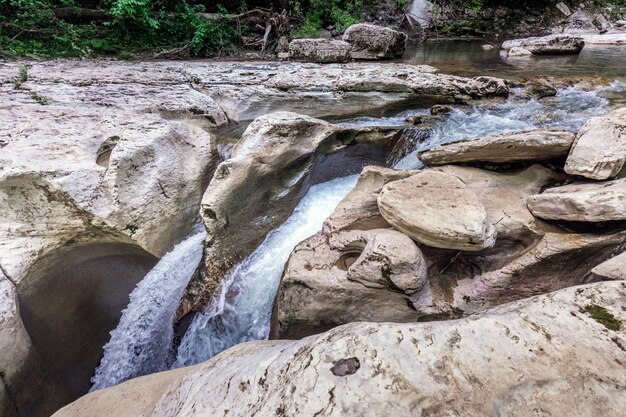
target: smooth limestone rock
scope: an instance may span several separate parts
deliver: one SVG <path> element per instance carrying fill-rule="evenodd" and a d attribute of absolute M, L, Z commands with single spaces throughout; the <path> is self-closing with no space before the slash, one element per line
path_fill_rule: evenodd
<path fill-rule="evenodd" d="M 626 108 L 622 108 L 612 112 L 605 116 L 591 118 L 579 131 L 573 144 L 565 165 L 565 170 L 568 174 L 577 175 L 596 180 L 603 180 L 617 175 L 624 165 L 626 158 Z"/>
<path fill-rule="evenodd" d="M 561 129 L 536 129 L 520 132 L 499 134 L 461 141 L 444 145 L 417 153 L 418 158 L 426 165 L 442 165 L 456 163 L 473 163 L 478 162 L 501 163 L 512 163 L 526 161 L 537 161 L 548 160 L 566 157 L 574 140 L 575 134 Z"/>
<path fill-rule="evenodd" d="M 191 284 L 181 315 L 192 309 L 202 308 L 228 272 L 254 250 L 262 241 L 268 232 L 286 220 L 311 185 L 356 172 L 366 163 L 385 164 L 406 146 L 404 133 L 419 129 L 376 127 L 355 127 L 337 126 L 321 120 L 289 112 L 278 112 L 257 118 L 248 127 L 232 151 L 232 156 L 218 166 L 202 200 L 201 215 L 208 232 L 208 245 L 204 258 L 204 267 L 200 277 Z"/>
<path fill-rule="evenodd" d="M 342 62 L 346 62 L 350 60 L 350 55 L 351 45 L 345 41 L 322 39 L 293 39 L 289 45 L 289 57 L 291 60 L 311 62 L 321 63 Z"/>
<path fill-rule="evenodd" d="M 390 227 L 389 223 L 382 217 L 379 210 L 377 200 L 379 194 L 385 184 L 413 175 L 416 171 L 401 171 L 383 167 L 373 166 L 366 166 L 362 171 L 354 188 L 337 206 L 333 212 L 324 222 L 323 231 L 327 236 L 331 236 L 343 230 L 367 230 Z"/>
<path fill-rule="evenodd" d="M 384 323 L 353 323 L 298 341 L 264 341 L 242 344 L 228 350 L 203 364 L 135 379 L 114 387 L 89 394 L 56 413 L 53 417 L 136 417 L 142 415 L 169 417 L 274 415 L 277 411 L 284 416 L 339 416 L 422 415 L 451 416 L 456 415 L 526 417 L 535 409 L 555 417 L 578 415 L 600 415 L 608 417 L 621 417 L 626 406 L 626 377 L 622 366 L 626 361 L 624 329 L 626 322 L 626 283 L 618 281 L 576 287 L 508 304 L 462 320 L 402 324 Z"/>
<path fill-rule="evenodd" d="M 102 347 L 128 301 L 129 292 L 154 264 L 156 259 L 126 235 L 107 226 L 103 221 L 80 207 L 69 194 L 38 173 L 0 173 L 0 264 L 2 272 L 12 283 L 2 280 L 3 292 L 2 306 L 7 315 L 3 315 L 0 330 L 0 372 L 18 410 L 26 416 L 44 417 L 88 390 L 90 377 L 102 354 Z"/>
<path fill-rule="evenodd" d="M 170 118 L 182 118 L 204 127 L 223 126 L 230 121 L 250 121 L 259 116 L 277 111 L 286 110 L 303 113 L 313 117 L 322 117 L 363 114 L 364 109 L 378 109 L 395 106 L 408 100 L 422 99 L 432 102 L 463 102 L 484 96 L 508 96 L 509 88 L 503 80 L 489 77 L 467 78 L 438 74 L 434 67 L 404 64 L 376 63 L 319 64 L 290 62 L 282 63 L 221 62 L 217 65 L 207 65 L 203 62 L 175 61 L 141 63 L 102 61 L 54 61 L 29 63 L 28 80 L 20 89 L 13 88 L 13 80 L 19 72 L 19 63 L 0 63 L 0 93 L 12 104 L 34 104 L 40 107 L 31 97 L 32 90 L 44 96 L 54 105 L 79 110 L 87 106 L 119 112 L 158 113 Z"/>
<path fill-rule="evenodd" d="M 347 28 L 343 36 L 343 41 L 352 45 L 351 57 L 355 59 L 363 59 L 367 60 L 378 59 L 396 59 L 401 58 L 405 51 L 407 39 L 407 35 L 401 32 L 388 28 L 366 23 L 358 23 Z"/>
<path fill-rule="evenodd" d="M 382 321 L 405 322 L 415 321 L 418 316 L 411 302 L 412 295 L 420 291 L 426 282 L 426 263 L 421 252 L 408 236 L 392 229 L 374 229 L 365 231 L 357 230 L 340 232 L 333 239 L 331 245 L 323 234 L 319 233 L 301 242 L 293 251 L 284 271 L 280 289 L 276 298 L 272 332 L 276 337 L 285 338 L 303 337 L 340 324 L 356 321 Z"/>
<path fill-rule="evenodd" d="M 107 225 L 130 236 L 155 256 L 161 256 L 175 244 L 189 235 L 198 219 L 198 211 L 205 182 L 218 160 L 217 154 L 211 150 L 215 145 L 207 132 L 183 122 L 166 120 L 157 115 L 143 114 L 139 118 L 136 113 L 85 106 L 75 110 L 63 106 L 19 105 L 0 105 L 0 117 L 4 122 L 1 139 L 5 144 L 0 155 L 0 174 L 18 175 L 22 173 L 40 172 L 41 177 L 63 190 L 82 209 L 104 220 Z"/>
<path fill-rule="evenodd" d="M 457 177 L 441 171 L 425 170 L 402 180 L 391 182 L 384 186 L 378 197 L 378 206 L 383 217 L 394 227 L 419 242 L 433 247 L 459 250 L 478 251 L 493 246 L 496 238 L 496 231 L 492 224 L 488 222 L 486 209 L 473 191 L 467 189 L 464 182 Z"/>
<path fill-rule="evenodd" d="M 626 280 L 626 252 L 623 252 L 615 256 L 598 265 L 591 270 L 592 274 L 593 274 L 599 277 L 603 280 Z"/>
<path fill-rule="evenodd" d="M 559 187 L 549 188 L 542 193 L 528 197 L 527 201 L 528 207 L 535 217 L 552 220 L 561 220 L 587 222 L 598 222 L 626 220 L 626 178 L 612 181 L 599 183 L 574 183 Z"/>
<path fill-rule="evenodd" d="M 580 37 L 572 35 L 550 35 L 542 37 L 535 37 L 513 40 L 505 41 L 502 45 L 502 49 L 509 50 L 516 47 L 524 49 L 530 52 L 534 55 L 556 55 L 579 54 L 583 48 L 585 44 L 584 40 Z"/>

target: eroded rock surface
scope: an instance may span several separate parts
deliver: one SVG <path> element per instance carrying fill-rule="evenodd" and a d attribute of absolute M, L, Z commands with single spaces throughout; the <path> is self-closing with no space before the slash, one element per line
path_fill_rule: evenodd
<path fill-rule="evenodd" d="M 474 192 L 467 189 L 464 182 L 456 176 L 440 171 L 427 170 L 415 174 L 405 179 L 392 182 L 384 186 L 378 197 L 378 203 L 381 214 L 392 226 L 419 242 L 433 247 L 462 250 L 476 251 L 493 246 L 496 238 L 496 231 L 492 224 L 487 221 L 487 213 L 481 201 L 476 197 Z"/>
<path fill-rule="evenodd" d="M 322 39 L 293 39 L 289 45 L 289 57 L 291 60 L 321 63 L 346 62 L 350 60 L 350 55 L 351 45 L 345 41 Z"/>
<path fill-rule="evenodd" d="M 520 132 L 499 134 L 461 141 L 444 145 L 418 153 L 418 158 L 426 165 L 440 165 L 458 163 L 474 163 L 479 162 L 502 163 L 512 163 L 526 161 L 537 161 L 554 159 L 566 157 L 574 140 L 574 134 L 561 129 L 537 129 Z"/>
<path fill-rule="evenodd" d="M 626 280 L 626 252 L 623 252 L 609 259 L 595 267 L 590 271 L 595 275 L 599 277 L 604 280 Z"/>
<path fill-rule="evenodd" d="M 599 183 L 575 183 L 559 187 L 549 188 L 542 193 L 528 198 L 528 207 L 535 216 L 546 219 L 588 222 L 596 222 L 626 220 L 626 179 L 617 180 Z"/>
<path fill-rule="evenodd" d="M 560 55 L 577 54 L 581 52 L 585 44 L 584 40 L 580 37 L 573 35 L 549 35 L 542 37 L 533 37 L 529 38 L 506 41 L 502 44 L 502 48 L 506 50 L 510 50 L 514 48 L 520 48 L 526 50 L 535 55 Z"/>
<path fill-rule="evenodd" d="M 285 416 L 308 415 L 331 416 L 355 415 L 366 416 L 423 414 L 446 415 L 502 415 L 524 417 L 541 402 L 541 410 L 555 417 L 600 414 L 607 417 L 621 417 L 626 406 L 626 376 L 621 365 L 626 363 L 624 328 L 626 324 L 626 283 L 617 281 L 575 287 L 505 305 L 473 317 L 454 321 L 400 324 L 353 323 L 298 341 L 253 342 L 236 346 L 200 365 L 139 378 L 108 389 L 89 394 L 56 413 L 55 417 L 97 417 L 102 416 L 135 417 L 140 415 L 171 416 L 274 415 L 278 409 Z"/>
<path fill-rule="evenodd" d="M 622 108 L 612 112 L 606 116 L 595 117 L 590 119 L 579 131 L 574 142 L 566 162 L 565 171 L 572 175 L 577 175 L 596 180 L 604 180 L 616 176 L 624 165 L 626 158 L 626 108 Z"/>
<path fill-rule="evenodd" d="M 351 57 L 355 59 L 364 59 L 368 60 L 377 59 L 397 59 L 401 58 L 405 51 L 407 39 L 407 35 L 401 32 L 388 28 L 366 23 L 361 23 L 350 26 L 345 32 L 343 36 L 343 40 L 352 46 Z"/>

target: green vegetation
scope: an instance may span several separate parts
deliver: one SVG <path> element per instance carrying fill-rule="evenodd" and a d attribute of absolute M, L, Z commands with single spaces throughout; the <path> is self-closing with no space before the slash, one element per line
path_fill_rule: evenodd
<path fill-rule="evenodd" d="M 622 325 L 619 319 L 618 319 L 605 308 L 597 305 L 592 304 L 584 308 L 586 313 L 587 312 L 594 320 L 603 325 L 608 329 L 611 330 L 617 331 L 621 329 Z"/>
<path fill-rule="evenodd" d="M 122 52 L 156 52 L 177 48 L 187 51 L 189 55 L 204 56 L 233 50 L 241 38 L 242 32 L 233 22 L 222 18 L 227 9 L 215 5 L 211 14 L 202 15 L 207 9 L 202 5 L 192 5 L 185 0 L 163 1 L 137 0 L 0 0 L 0 56 L 9 57 L 23 56 L 32 58 L 49 57 L 81 57 L 116 54 Z"/>
<path fill-rule="evenodd" d="M 15 89 L 17 89 L 21 87 L 23 83 L 27 81 L 28 75 L 28 69 L 26 66 L 22 65 L 19 69 L 18 75 L 14 78 L 13 83 Z"/>
<path fill-rule="evenodd" d="M 323 28 L 330 26 L 337 30 L 342 30 L 355 23 L 359 23 L 358 14 L 362 9 L 364 5 L 362 0 L 309 0 L 308 3 L 297 1 L 293 3 L 293 8 L 295 15 L 303 22 L 295 32 L 296 37 L 314 37 L 319 35 Z"/>
<path fill-rule="evenodd" d="M 31 98 L 36 101 L 40 104 L 43 105 L 47 105 L 48 103 L 48 98 L 38 94 L 37 92 L 33 91 L 31 93 Z"/>

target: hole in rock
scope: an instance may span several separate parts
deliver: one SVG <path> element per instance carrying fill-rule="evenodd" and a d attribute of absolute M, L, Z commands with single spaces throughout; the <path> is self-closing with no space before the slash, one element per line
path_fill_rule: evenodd
<path fill-rule="evenodd" d="M 118 143 L 121 137 L 118 136 L 113 136 L 106 139 L 102 144 L 99 149 L 97 153 L 96 162 L 99 165 L 108 169 L 110 158 L 112 151 Z"/>
<path fill-rule="evenodd" d="M 92 243 L 65 247 L 44 257 L 36 263 L 18 287 L 21 316 L 35 348 L 41 359 L 46 384 L 54 387 L 55 397 L 42 402 L 37 410 L 24 410 L 30 416 L 47 416 L 57 409 L 87 393 L 91 385 L 90 379 L 103 354 L 103 346 L 110 338 L 109 332 L 116 327 L 120 317 L 129 300 L 129 295 L 133 288 L 156 263 L 158 259 L 137 246 L 125 243 Z"/>

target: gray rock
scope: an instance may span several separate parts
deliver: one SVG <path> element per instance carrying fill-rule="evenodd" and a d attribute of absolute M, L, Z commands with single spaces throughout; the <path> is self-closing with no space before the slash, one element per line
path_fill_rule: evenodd
<path fill-rule="evenodd" d="M 525 161 L 540 161 L 566 157 L 574 140 L 574 134 L 561 129 L 537 129 L 520 132 L 499 134 L 447 144 L 418 153 L 418 157 L 425 165 L 442 165 L 454 163 L 474 163 L 479 162 L 502 163 L 511 163 Z"/>
<path fill-rule="evenodd" d="M 289 57 L 291 60 L 312 62 L 320 63 L 347 62 L 350 58 L 351 45 L 344 41 L 325 39 L 293 39 L 289 45 Z"/>
<path fill-rule="evenodd" d="M 568 174 L 577 175 L 596 180 L 603 180 L 617 175 L 626 161 L 626 108 L 621 108 L 605 116 L 591 118 L 579 131 L 573 144 L 565 165 L 565 170 Z"/>
<path fill-rule="evenodd" d="M 385 185 L 378 197 L 378 204 L 381 214 L 392 226 L 419 242 L 431 247 L 471 251 L 478 251 L 495 245 L 496 230 L 488 220 L 485 208 L 474 192 L 466 187 L 464 182 L 454 175 L 435 170 L 425 170 L 402 180 L 394 181 Z"/>
<path fill-rule="evenodd" d="M 570 16 L 571 14 L 569 7 L 562 2 L 560 2 L 555 5 L 555 6 L 562 14 L 566 16 Z"/>
<path fill-rule="evenodd" d="M 585 42 L 581 37 L 570 35 L 547 35 L 549 36 L 527 38 L 507 41 L 502 44 L 502 48 L 506 50 L 510 50 L 517 47 L 524 49 L 535 55 L 555 55 L 578 54 L 583 49 Z"/>
<path fill-rule="evenodd" d="M 352 45 L 351 57 L 355 59 L 364 59 L 368 60 L 377 59 L 396 59 L 401 58 L 404 53 L 406 47 L 407 37 L 404 33 L 388 28 L 365 23 L 361 23 L 350 26 L 345 32 L 342 39 Z"/>
<path fill-rule="evenodd" d="M 598 183 L 576 183 L 547 189 L 543 193 L 528 197 L 527 202 L 529 208 L 533 215 L 544 219 L 589 222 L 596 222 L 626 220 L 626 179 L 621 179 L 613 181 Z"/>
<path fill-rule="evenodd" d="M 53 417 L 135 417 L 140 415 L 201 417 L 230 415 L 234 417 L 275 415 L 278 409 L 286 415 L 361 416 L 365 417 L 422 415 L 445 416 L 488 416 L 527 417 L 541 404 L 541 412 L 554 417 L 585 416 L 621 417 L 626 406 L 626 379 L 621 364 L 626 363 L 624 328 L 626 324 L 626 312 L 623 308 L 626 291 L 624 282 L 606 282 L 568 289 L 516 302 L 461 320 L 403 324 L 385 323 L 353 323 L 298 341 L 263 341 L 241 344 L 200 365 L 156 374 L 129 381 L 112 388 L 91 393 L 57 412 Z"/>
<path fill-rule="evenodd" d="M 593 274 L 599 277 L 603 280 L 626 280 L 626 252 L 623 252 L 617 255 L 598 265 L 591 270 L 592 274 Z"/>

